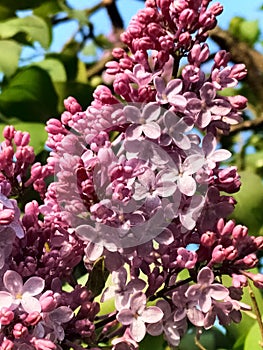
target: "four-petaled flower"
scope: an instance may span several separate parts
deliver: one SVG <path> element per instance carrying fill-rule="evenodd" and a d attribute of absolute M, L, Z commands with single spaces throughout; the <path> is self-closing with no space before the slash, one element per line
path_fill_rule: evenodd
<path fill-rule="evenodd" d="M 7 307 L 13 310 L 17 308 L 20 304 L 24 311 L 28 313 L 37 312 L 41 312 L 41 305 L 39 301 L 35 296 L 41 293 L 44 288 L 45 282 L 42 278 L 38 277 L 32 277 L 27 280 L 24 285 L 21 276 L 16 272 L 11 270 L 7 270 L 3 277 L 3 281 L 5 288 L 9 291 L 0 291 L 0 309 L 3 307 Z"/>
<path fill-rule="evenodd" d="M 146 307 L 146 303 L 147 299 L 143 292 L 137 292 L 131 297 L 130 302 L 130 308 L 125 308 L 120 311 L 117 316 L 118 321 L 122 323 L 123 325 L 130 326 L 130 330 L 131 334 L 135 341 L 140 342 L 144 337 L 146 333 L 146 328 L 145 323 L 154 323 L 158 322 L 162 319 L 163 315 L 163 311 L 159 308 L 155 306 Z"/>
<path fill-rule="evenodd" d="M 189 301 L 196 302 L 202 312 L 207 313 L 212 306 L 212 301 L 215 300 L 219 301 L 220 300 L 224 300 L 229 294 L 228 289 L 222 285 L 218 283 L 214 283 L 214 275 L 212 271 L 209 267 L 203 267 L 199 272 L 197 278 L 197 283 L 189 287 L 185 294 Z"/>

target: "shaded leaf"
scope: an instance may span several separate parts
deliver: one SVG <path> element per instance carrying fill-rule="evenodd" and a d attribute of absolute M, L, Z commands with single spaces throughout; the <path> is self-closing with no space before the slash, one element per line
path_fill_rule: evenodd
<path fill-rule="evenodd" d="M 109 271 L 105 268 L 104 258 L 102 257 L 98 259 L 93 267 L 92 271 L 91 271 L 87 282 L 86 285 L 92 292 L 94 297 L 100 295 L 105 286 L 105 284 L 109 275 Z"/>
<path fill-rule="evenodd" d="M 41 17 L 49 17 L 61 11 L 62 10 L 60 6 L 58 1 L 54 0 L 53 1 L 47 0 L 49 1 L 42 1 L 42 4 L 34 10 L 34 14 Z"/>
<path fill-rule="evenodd" d="M 7 6 L 2 5 L 4 4 L 0 4 L 0 20 L 4 20 L 8 18 L 16 16 L 15 15 L 15 11 L 9 7 Z"/>
<path fill-rule="evenodd" d="M 3 90 L 0 96 L 0 112 L 7 116 L 17 117 L 18 118 L 25 121 L 45 121 L 52 116 L 57 115 L 57 106 L 58 98 L 50 77 L 48 73 L 39 67 L 30 67 L 25 69 L 24 69 L 17 73 L 10 82 Z"/>
<path fill-rule="evenodd" d="M 64 99 L 68 97 L 68 96 L 72 96 L 76 98 L 83 107 L 83 109 L 87 108 L 87 107 L 91 102 L 93 98 L 92 99 L 92 94 L 94 89 L 88 84 L 77 82 L 71 81 L 73 82 L 67 82 L 63 83 L 57 82 L 54 85 L 56 90 L 59 97 L 59 104 L 58 109 L 61 114 L 64 110 L 64 105 L 63 103 Z"/>
<path fill-rule="evenodd" d="M 14 74 L 17 69 L 20 55 L 21 51 L 21 46 L 16 42 L 12 40 L 0 40 L 0 52 L 2 53 L 0 56 L 0 71 L 1 71 L 8 77 L 9 77 Z"/>
<path fill-rule="evenodd" d="M 13 18 L 6 21 L 0 23 L 0 34 L 3 39 L 11 38 L 17 34 L 17 33 L 24 32 L 28 35 L 28 40 L 32 42 L 37 41 L 45 48 L 48 48 L 51 40 L 49 28 L 47 24 L 42 18 L 35 16 L 28 16 L 23 18 Z"/>
<path fill-rule="evenodd" d="M 1 6 L 4 6 L 10 8 L 8 9 L 17 10 L 21 10 L 34 8 L 39 6 L 44 1 L 42 0 L 18 0 L 20 1 L 14 0 L 1 0 Z"/>

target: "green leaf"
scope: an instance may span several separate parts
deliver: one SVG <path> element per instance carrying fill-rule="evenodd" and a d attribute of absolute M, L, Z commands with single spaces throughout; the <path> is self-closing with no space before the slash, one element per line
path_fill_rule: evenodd
<path fill-rule="evenodd" d="M 49 58 L 45 59 L 45 60 L 31 64 L 34 66 L 37 66 L 47 71 L 51 78 L 53 82 L 66 82 L 67 78 L 66 71 L 63 64 L 57 59 Z"/>
<path fill-rule="evenodd" d="M 22 31 L 28 35 L 28 40 L 32 42 L 38 41 L 44 48 L 48 48 L 50 44 L 51 37 L 49 28 L 47 24 L 41 17 L 35 16 L 29 16 L 22 18 L 14 18 L 0 23 L 0 37 L 3 39 L 11 38 Z"/>
<path fill-rule="evenodd" d="M 259 22 L 258 20 L 255 20 L 251 21 L 243 21 L 240 25 L 240 36 L 241 40 L 246 42 L 250 45 L 253 46 L 259 38 L 260 35 Z"/>
<path fill-rule="evenodd" d="M 11 17 L 15 17 L 15 12 L 12 8 L 11 10 L 10 7 L 2 5 L 1 3 L 0 6 L 0 20 L 4 20 Z"/>
<path fill-rule="evenodd" d="M 24 121 L 45 121 L 53 115 L 57 115 L 57 106 L 58 98 L 50 77 L 48 73 L 39 67 L 28 67 L 17 73 L 6 87 L 5 87 L 0 95 L 0 112 L 9 117 L 16 117 Z"/>
<path fill-rule="evenodd" d="M 260 342 L 263 342 L 258 323 L 255 323 L 249 330 L 249 331 L 245 340 L 244 349 L 245 350 L 262 350 L 262 346 L 260 346 Z"/>
<path fill-rule="evenodd" d="M 234 194 L 234 198 L 237 200 L 237 204 L 233 213 L 231 216 L 233 218 L 239 223 L 246 225 L 249 229 L 251 235 L 257 235 L 260 229 L 263 224 L 262 209 L 263 205 L 263 187 L 261 178 L 249 170 L 240 172 L 241 180 L 242 185 L 240 191 L 236 194 Z"/>
<path fill-rule="evenodd" d="M 79 82 L 71 81 L 63 83 L 59 82 L 55 82 L 54 85 L 56 90 L 59 97 L 59 104 L 58 109 L 61 114 L 64 110 L 64 106 L 63 102 L 66 97 L 71 96 L 75 97 L 85 110 L 92 100 L 92 94 L 94 90 L 89 84 L 85 84 Z"/>
<path fill-rule="evenodd" d="M 44 148 L 45 143 L 47 139 L 47 133 L 45 130 L 45 124 L 41 123 L 27 123 L 29 122 L 20 123 L 22 122 L 16 123 L 11 122 L 13 126 L 14 125 L 15 129 L 21 131 L 26 131 L 30 133 L 30 144 L 34 149 L 35 154 L 37 154 L 41 152 Z M 0 131 L 1 135 L 6 124 L 0 124 Z"/>
<path fill-rule="evenodd" d="M 59 5 L 58 1 L 54 0 L 53 1 L 47 0 L 49 1 L 43 1 L 41 5 L 34 10 L 34 14 L 41 17 L 49 17 L 59 12 L 61 12 L 62 9 L 61 8 Z"/>
<path fill-rule="evenodd" d="M 13 10 L 21 10 L 34 8 L 40 6 L 43 1 L 44 0 L 1 0 L 1 6 L 7 7 Z"/>
<path fill-rule="evenodd" d="M 17 69 L 20 55 L 21 51 L 21 46 L 16 42 L 12 40 L 0 40 L 0 52 L 5 53 L 0 55 L 0 71 L 1 71 L 8 77 L 9 77 L 14 74 Z"/>
<path fill-rule="evenodd" d="M 86 286 L 91 290 L 94 297 L 100 295 L 105 286 L 105 284 L 109 275 L 109 271 L 105 268 L 104 258 L 102 257 L 98 259 L 93 267 L 92 271 L 90 273 Z"/>
<path fill-rule="evenodd" d="M 146 335 L 140 344 L 140 350 L 153 350 L 153 343 L 154 345 L 154 350 L 164 350 L 165 348 L 165 344 L 164 340 L 163 335 L 157 336 L 152 336 L 148 334 L 146 334 Z"/>

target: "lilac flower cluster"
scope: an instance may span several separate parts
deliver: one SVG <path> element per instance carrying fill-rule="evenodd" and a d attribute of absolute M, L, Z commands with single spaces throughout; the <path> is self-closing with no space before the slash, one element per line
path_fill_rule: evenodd
<path fill-rule="evenodd" d="M 223 167 L 219 164 L 231 156 L 229 151 L 218 148 L 217 137 L 221 132 L 227 134 L 231 125 L 239 122 L 247 101 L 243 96 L 221 96 L 220 91 L 228 87 L 235 87 L 247 73 L 243 64 L 229 65 L 230 54 L 222 50 L 214 56 L 210 73 L 205 72 L 203 66 L 211 57 L 206 42 L 208 31 L 216 26 L 216 16 L 222 12 L 222 6 L 216 3 L 209 6 L 210 0 L 146 0 L 146 7 L 133 18 L 122 39 L 131 52 L 118 48 L 113 50 L 114 61 L 107 63 L 106 75 L 113 76 L 113 91 L 107 86 L 98 86 L 94 93 L 94 100 L 84 112 L 73 96 L 65 100 L 65 110 L 60 119 L 49 119 L 46 128 L 48 135 L 47 146 L 52 149 L 46 164 L 34 163 L 34 154 L 29 145 L 29 135 L 6 126 L 0 156 L 0 350 L 23 349 L 49 350 L 56 349 L 100 349 L 102 343 L 114 350 L 136 350 L 146 335 L 163 335 L 169 346 L 177 347 L 190 326 L 207 329 L 211 328 L 217 318 L 222 326 L 241 321 L 241 311 L 250 308 L 241 301 L 244 288 L 251 279 L 256 287 L 263 288 L 263 276 L 247 271 L 257 265 L 257 251 L 263 247 L 263 238 L 249 236 L 247 228 L 227 219 L 234 209 L 235 201 L 231 195 L 240 189 L 240 179 L 235 167 Z M 41 204 L 34 200 L 23 204 L 23 194 L 31 186 L 40 194 Z M 99 306 L 112 299 L 114 305 L 109 313 L 103 313 Z M 87 275 L 87 283 L 80 284 L 77 279 L 79 272 Z M 231 276 L 232 286 L 222 284 L 222 275 Z M 55 176 L 55 181 L 50 183 L 50 176 Z M 183 58 L 188 60 L 181 68 Z"/>

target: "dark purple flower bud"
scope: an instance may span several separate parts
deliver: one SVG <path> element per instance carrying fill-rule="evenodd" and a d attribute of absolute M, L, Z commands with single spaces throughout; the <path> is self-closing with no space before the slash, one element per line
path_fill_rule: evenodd
<path fill-rule="evenodd" d="M 243 64 L 235 64 L 232 68 L 231 66 L 231 71 L 230 75 L 231 77 L 236 79 L 239 80 L 243 79 L 247 74 L 247 70 L 245 65 Z"/>
<path fill-rule="evenodd" d="M 225 67 L 228 63 L 230 60 L 230 53 L 224 50 L 221 50 L 217 52 L 214 58 L 215 63 L 216 67 Z"/>

